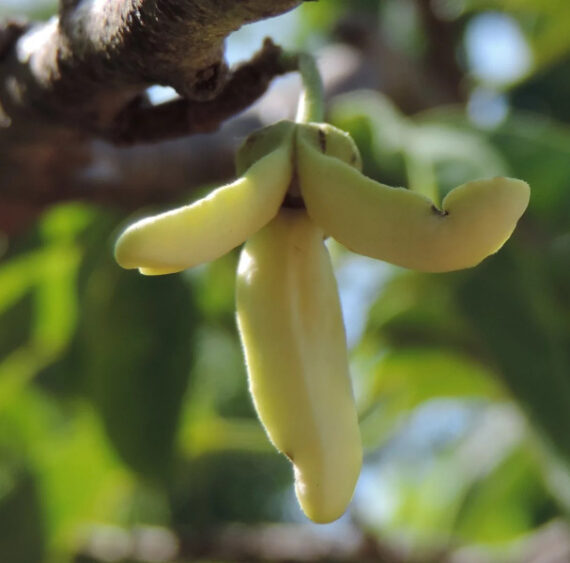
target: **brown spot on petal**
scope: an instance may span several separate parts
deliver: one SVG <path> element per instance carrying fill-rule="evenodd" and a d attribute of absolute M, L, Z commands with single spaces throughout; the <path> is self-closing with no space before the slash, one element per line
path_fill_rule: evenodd
<path fill-rule="evenodd" d="M 319 142 L 320 148 L 322 153 L 326 153 L 326 145 L 327 145 L 325 132 L 319 128 L 318 132 Z"/>
<path fill-rule="evenodd" d="M 432 205 L 431 208 L 433 212 L 440 216 L 447 216 L 449 213 L 447 211 L 441 210 L 434 205 Z"/>

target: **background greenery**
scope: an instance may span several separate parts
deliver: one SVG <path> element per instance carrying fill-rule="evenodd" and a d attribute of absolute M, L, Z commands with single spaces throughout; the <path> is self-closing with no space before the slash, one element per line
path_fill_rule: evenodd
<path fill-rule="evenodd" d="M 289 561 L 324 559 L 310 547 L 335 535 L 384 546 L 370 561 L 522 562 L 570 560 L 570 286 L 570 4 L 554 0 L 439 0 L 431 7 L 455 34 L 445 47 L 460 71 L 465 103 L 428 102 L 410 111 L 398 96 L 388 97 L 382 88 L 357 90 L 358 83 L 329 101 L 329 121 L 352 132 L 362 151 L 367 175 L 394 185 L 410 185 L 438 198 L 465 180 L 502 174 L 524 179 L 533 187 L 530 207 L 507 246 L 474 270 L 438 275 L 419 274 L 357 257 L 330 243 L 339 278 L 351 348 L 351 366 L 366 451 L 365 468 L 348 515 L 338 523 L 320 527 L 308 525 L 294 502 L 290 464 L 272 449 L 252 409 L 234 317 L 233 289 L 237 252 L 181 275 L 147 278 L 120 269 L 112 259 L 113 240 L 128 220 L 120 210 L 71 203 L 51 208 L 27 231 L 2 243 L 0 267 L 0 560 L 8 563 L 209 560 L 204 537 L 220 545 L 231 529 L 254 542 L 274 523 L 282 523 L 282 542 L 302 537 L 297 560 L 285 549 Z M 273 32 L 291 46 L 317 49 L 336 40 L 341 23 L 363 18 L 397 56 L 429 74 L 427 59 L 439 37 L 431 35 L 413 0 L 325 1 L 308 4 L 286 17 L 287 29 L 277 21 L 245 31 L 233 45 L 235 58 L 264 32 Z M 45 18 L 56 9 L 51 2 L 2 3 L 0 15 L 27 10 L 32 17 Z M 374 51 L 361 50 L 360 61 L 374 64 Z M 546 558 L 566 546 L 561 559 Z M 238 558 L 231 550 L 219 560 Z"/>

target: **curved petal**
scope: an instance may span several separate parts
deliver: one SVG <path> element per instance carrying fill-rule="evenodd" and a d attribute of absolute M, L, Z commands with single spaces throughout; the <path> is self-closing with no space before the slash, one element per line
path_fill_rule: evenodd
<path fill-rule="evenodd" d="M 267 155 L 250 167 L 242 177 L 230 184 L 220 187 L 204 198 L 190 205 L 141 220 L 128 227 L 118 239 L 115 248 L 115 258 L 123 268 L 139 268 L 144 275 L 157 275 L 177 272 L 208 261 L 216 259 L 242 243 L 266 224 L 277 214 L 291 180 L 292 172 L 291 143 L 284 143 L 281 147 Z"/>
<path fill-rule="evenodd" d="M 294 465 L 297 497 L 306 515 L 316 522 L 329 522 L 340 517 L 350 501 L 363 462 L 357 412 L 351 388 L 345 334 L 337 287 L 329 255 L 323 241 L 323 231 L 313 224 L 303 209 L 283 209 L 267 226 L 246 242 L 241 254 L 236 285 L 237 319 L 247 363 L 250 390 L 258 413 L 272 442 Z"/>
<path fill-rule="evenodd" d="M 473 181 L 455 188 L 445 197 L 441 211 L 426 197 L 403 188 L 393 188 L 369 179 L 345 163 L 322 154 L 298 136 L 298 172 L 302 195 L 310 217 L 330 235 L 355 252 L 405 267 L 427 272 L 443 272 L 475 266 L 487 256 L 497 251 L 509 237 L 528 204 L 530 193 L 529 185 L 520 180 L 507 178 Z"/>

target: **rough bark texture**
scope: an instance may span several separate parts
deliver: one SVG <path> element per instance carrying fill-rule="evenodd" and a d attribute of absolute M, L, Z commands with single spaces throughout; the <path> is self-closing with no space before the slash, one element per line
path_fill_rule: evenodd
<path fill-rule="evenodd" d="M 132 207 L 170 197 L 204 181 L 204 163 L 218 158 L 192 157 L 193 140 L 178 141 L 152 150 L 120 148 L 116 145 L 153 142 L 217 130 L 224 121 L 244 110 L 264 93 L 273 78 L 291 69 L 283 67 L 279 49 L 268 41 L 255 58 L 231 72 L 224 61 L 224 39 L 243 24 L 277 15 L 298 6 L 300 0 L 86 0 L 61 0 L 59 15 L 44 23 L 0 22 L 0 229 L 10 233 L 24 227 L 46 204 L 67 199 L 84 199 L 117 203 Z M 150 106 L 144 91 L 153 84 L 172 86 L 182 98 L 160 106 Z M 215 149 L 221 163 L 206 176 L 210 182 L 231 175 L 231 160 L 223 146 Z M 196 165 L 189 177 L 187 165 Z"/>
<path fill-rule="evenodd" d="M 277 15 L 298 5 L 300 0 L 242 0 L 238 2 L 231 0 L 66 0 L 61 3 L 60 15 L 44 23 L 30 25 L 17 40 L 12 49 L 4 51 L 1 70 L 2 80 L 0 98 L 5 111 L 9 114 L 24 110 L 42 113 L 56 119 L 104 132 L 117 114 L 151 84 L 171 85 L 185 98 L 195 101 L 212 100 L 221 92 L 228 78 L 228 71 L 223 56 L 223 44 L 226 37 L 245 23 Z"/>

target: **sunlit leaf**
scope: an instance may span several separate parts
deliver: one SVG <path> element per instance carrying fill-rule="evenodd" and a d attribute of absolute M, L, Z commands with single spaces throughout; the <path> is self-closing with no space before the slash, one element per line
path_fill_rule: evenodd
<path fill-rule="evenodd" d="M 489 475 L 474 484 L 465 498 L 456 523 L 456 531 L 465 541 L 481 543 L 490 543 L 506 541 L 528 532 L 536 526 L 544 523 L 559 513 L 552 499 L 545 489 L 539 466 L 527 449 L 517 449 L 510 455 Z"/>
<path fill-rule="evenodd" d="M 6 453 L 36 476 L 36 488 L 41 508 L 41 528 L 51 553 L 59 554 L 55 561 L 65 562 L 79 541 L 82 525 L 102 519 L 123 524 L 125 503 L 130 497 L 133 485 L 127 473 L 108 447 L 101 425 L 90 408 L 79 404 L 64 410 L 46 396 L 29 388 L 16 396 L 0 415 L 0 444 L 6 460 Z"/>
<path fill-rule="evenodd" d="M 390 350 L 380 356 L 375 363 L 370 362 L 367 367 L 371 372 L 368 383 L 368 389 L 361 402 L 363 437 L 368 446 L 383 442 L 411 410 L 426 401 L 443 398 L 496 400 L 503 394 L 501 386 L 493 372 L 474 358 L 451 349 L 428 347 L 404 347 Z"/>
<path fill-rule="evenodd" d="M 449 350 L 433 348 L 404 348 L 393 351 L 382 358 L 375 369 L 375 383 L 372 396 L 387 397 L 399 394 L 405 394 L 409 409 L 423 401 L 438 397 L 485 397 L 490 398 L 500 396 L 500 386 L 494 379 L 494 374 L 487 368 L 468 356 Z"/>
<path fill-rule="evenodd" d="M 367 124 L 371 142 L 364 144 L 364 151 L 371 151 L 380 172 L 385 173 L 384 168 L 394 169 L 398 158 L 403 159 L 407 176 L 404 180 L 406 186 L 439 202 L 453 188 L 470 180 L 505 175 L 506 167 L 502 157 L 483 134 L 471 128 L 453 126 L 449 123 L 430 119 L 429 113 L 410 117 L 403 115 L 391 100 L 376 91 L 357 91 L 337 97 L 333 102 L 331 117 L 335 124 L 355 134 L 357 142 L 362 139 L 362 127 Z"/>

